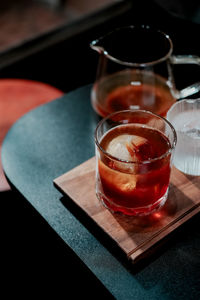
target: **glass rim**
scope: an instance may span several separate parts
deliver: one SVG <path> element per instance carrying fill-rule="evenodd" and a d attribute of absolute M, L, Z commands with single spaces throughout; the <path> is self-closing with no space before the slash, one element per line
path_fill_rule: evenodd
<path fill-rule="evenodd" d="M 94 133 L 95 143 L 99 150 L 105 155 L 111 159 L 121 163 L 130 164 L 140 165 L 147 164 L 163 159 L 163 158 L 168 156 L 175 148 L 177 141 L 177 136 L 176 131 L 172 124 L 165 118 L 154 113 L 146 110 L 120 110 L 122 111 L 117 111 L 112 113 L 105 117 L 98 123 Z M 173 140 L 172 144 L 170 141 L 170 147 L 165 153 L 160 156 L 148 160 L 140 161 L 131 161 L 118 158 L 110 154 L 104 149 L 101 146 L 99 142 L 97 137 L 97 133 L 102 124 L 108 120 L 112 120 L 111 118 L 116 115 L 122 113 L 139 113 L 137 112 L 148 114 L 158 118 L 164 121 L 171 128 L 173 135 Z M 139 123 L 137 124 L 141 124 L 143 123 Z"/>
<path fill-rule="evenodd" d="M 177 107 L 184 103 L 185 103 L 192 106 L 193 105 L 198 104 L 196 103 L 200 103 L 200 98 L 195 98 L 193 99 L 187 98 L 185 99 L 181 99 L 180 101 L 176 101 L 169 109 L 167 112 L 167 116 L 166 114 L 167 119 L 174 110 Z"/>
<path fill-rule="evenodd" d="M 117 63 L 125 66 L 134 67 L 145 67 L 154 65 L 162 62 L 168 59 L 171 55 L 173 51 L 173 43 L 169 35 L 162 31 L 151 26 L 147 25 L 128 25 L 130 26 L 125 26 L 119 27 L 109 32 L 103 36 L 95 40 L 90 43 L 91 48 L 97 48 L 109 59 Z M 104 47 L 99 46 L 95 45 L 101 40 L 110 35 L 118 30 L 123 30 L 128 28 L 135 29 L 137 29 L 150 30 L 154 32 L 159 33 L 168 41 L 169 45 L 169 49 L 167 53 L 163 56 L 159 58 L 152 61 L 146 62 L 137 63 L 125 61 L 118 59 L 115 57 L 109 54 Z"/>

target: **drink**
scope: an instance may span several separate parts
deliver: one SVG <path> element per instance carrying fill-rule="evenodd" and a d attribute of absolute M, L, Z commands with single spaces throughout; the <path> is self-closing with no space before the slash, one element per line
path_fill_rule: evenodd
<path fill-rule="evenodd" d="M 97 196 L 104 204 L 108 208 L 114 212 L 118 211 L 128 215 L 143 215 L 151 213 L 163 205 L 167 199 L 171 165 L 171 154 L 176 142 L 176 136 L 173 127 L 164 119 L 149 112 L 139 111 L 123 111 L 115 113 L 101 121 L 96 130 L 96 152 L 97 158 L 96 181 L 96 190 Z"/>
<path fill-rule="evenodd" d="M 177 132 L 177 145 L 174 157 L 174 165 L 181 171 L 187 174 L 192 175 L 200 175 L 200 99 L 185 99 L 175 103 L 170 109 L 167 114 L 167 119 L 172 123 L 175 128 Z"/>
<path fill-rule="evenodd" d="M 106 77 L 95 84 L 94 89 L 92 95 L 92 103 L 94 108 L 100 115 L 104 117 L 112 112 L 129 109 L 142 109 L 150 111 L 162 116 L 165 116 L 168 110 L 175 101 L 175 97 L 173 96 L 170 88 L 167 82 L 167 80 L 160 76 L 148 71 L 127 71 L 122 71 Z"/>
<path fill-rule="evenodd" d="M 175 152 L 174 161 L 174 165 L 181 171 L 187 174 L 192 175 L 200 175 L 200 108 L 195 110 L 190 110 L 181 112 L 175 116 L 173 120 L 173 124 L 176 129 L 178 138 L 177 141 L 177 147 Z"/>

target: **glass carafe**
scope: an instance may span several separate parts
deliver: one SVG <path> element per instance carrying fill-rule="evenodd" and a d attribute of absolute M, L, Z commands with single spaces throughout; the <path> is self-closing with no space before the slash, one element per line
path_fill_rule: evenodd
<path fill-rule="evenodd" d="M 173 50 L 173 43 L 169 36 L 162 31 L 153 29 L 148 26 L 128 26 L 117 29 L 94 41 L 90 44 L 91 48 L 99 53 L 99 62 L 97 72 L 97 77 L 92 89 L 91 99 L 94 110 L 100 115 L 104 117 L 113 112 L 126 109 L 141 109 L 150 111 L 162 116 L 165 116 L 168 110 L 177 99 L 190 96 L 200 90 L 200 83 L 196 83 L 180 91 L 176 89 L 172 66 L 175 64 L 200 64 L 200 57 L 189 55 L 180 55 L 176 56 L 172 54 Z"/>

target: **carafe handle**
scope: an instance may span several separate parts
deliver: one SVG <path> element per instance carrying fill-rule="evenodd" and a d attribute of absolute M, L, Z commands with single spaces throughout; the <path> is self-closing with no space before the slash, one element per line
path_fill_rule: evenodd
<path fill-rule="evenodd" d="M 199 65 L 200 67 L 200 57 L 195 55 L 172 55 L 170 58 L 171 65 L 172 64 L 192 64 Z M 200 90 L 200 82 L 197 82 L 179 91 L 177 91 L 177 96 L 176 94 L 177 99 L 185 98 L 195 94 L 199 92 Z"/>

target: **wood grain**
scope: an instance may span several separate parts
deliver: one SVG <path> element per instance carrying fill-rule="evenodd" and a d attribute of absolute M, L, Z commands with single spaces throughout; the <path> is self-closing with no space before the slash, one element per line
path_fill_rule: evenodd
<path fill-rule="evenodd" d="M 135 217 L 125 216 L 117 213 L 113 214 L 107 209 L 102 204 L 96 197 L 95 192 L 95 159 L 94 157 L 57 178 L 54 181 L 55 186 L 64 194 L 66 194 L 91 218 L 107 233 L 125 253 L 129 259 L 135 262 L 149 253 L 147 252 L 170 233 L 198 212 L 200 211 L 200 177 L 190 176 L 183 174 L 174 167 L 172 169 L 169 194 L 167 202 L 162 209 L 148 216 L 141 217 Z"/>

